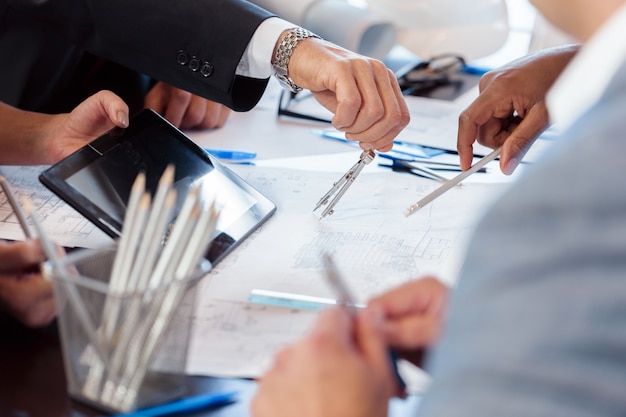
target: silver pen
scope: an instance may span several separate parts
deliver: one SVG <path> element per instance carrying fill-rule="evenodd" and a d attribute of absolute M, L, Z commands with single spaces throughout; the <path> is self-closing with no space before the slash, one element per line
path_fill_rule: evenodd
<path fill-rule="evenodd" d="M 328 283 L 336 294 L 337 300 L 336 304 L 345 309 L 353 318 L 356 314 L 357 308 L 356 300 L 345 282 L 342 278 L 337 268 L 331 255 L 327 253 L 322 254 L 326 275 L 325 275 Z M 389 348 L 388 353 L 393 372 L 398 383 L 403 390 L 406 388 L 406 383 L 399 372 L 397 363 L 398 359 L 396 352 L 393 349 Z"/>

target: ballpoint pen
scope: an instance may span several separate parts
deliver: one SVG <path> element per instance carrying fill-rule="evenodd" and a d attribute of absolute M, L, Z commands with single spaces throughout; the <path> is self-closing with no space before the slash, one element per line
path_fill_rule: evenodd
<path fill-rule="evenodd" d="M 424 158 L 426 159 L 448 152 L 443 149 L 429 147 L 407 142 L 399 141 L 394 141 L 393 149 L 387 152 L 392 155 L 399 155 L 412 158 Z M 316 129 L 311 132 L 324 138 L 330 139 L 354 146 L 358 146 L 358 142 L 347 140 L 343 132 L 336 131 L 327 129 L 328 130 L 322 130 Z"/>
<path fill-rule="evenodd" d="M 185 398 L 168 403 L 123 414 L 119 414 L 111 417 L 156 417 L 163 416 L 175 413 L 186 413 L 195 411 L 206 408 L 229 404 L 235 401 L 237 392 L 235 391 L 229 391 L 227 392 L 205 393 L 190 397 Z"/>
<path fill-rule="evenodd" d="M 327 282 L 336 294 L 337 300 L 336 304 L 345 309 L 352 316 L 356 315 L 357 305 L 352 293 L 348 287 L 345 281 L 340 274 L 331 255 L 327 253 L 322 254 L 325 271 L 325 275 Z M 397 362 L 398 358 L 396 353 L 393 349 L 389 348 L 388 353 L 394 375 L 398 383 L 402 390 L 406 389 L 406 383 L 399 372 Z"/>
<path fill-rule="evenodd" d="M 491 68 L 486 67 L 482 67 L 475 65 L 465 63 L 461 69 L 462 72 L 468 74 L 481 76 L 492 70 Z"/>
<path fill-rule="evenodd" d="M 443 166 L 460 168 L 460 164 L 456 163 L 446 162 L 442 162 L 437 160 L 433 161 L 432 159 L 414 158 L 407 155 L 393 155 L 387 152 L 385 153 L 377 153 L 381 158 L 388 159 L 394 161 L 405 161 L 414 163 L 418 163 L 422 164 Z"/>
<path fill-rule="evenodd" d="M 474 173 L 499 156 L 502 149 L 502 146 L 491 152 L 491 153 L 484 157 L 471 167 L 442 185 L 434 191 L 423 198 L 416 203 L 407 208 L 404 215 L 407 217 L 413 214 L 449 190 Z"/>
<path fill-rule="evenodd" d="M 205 151 L 220 159 L 223 159 L 233 161 L 241 161 L 248 160 L 256 158 L 256 153 L 252 152 L 235 150 L 226 150 L 205 148 Z"/>
<path fill-rule="evenodd" d="M 428 160 L 404 158 L 405 157 L 398 157 L 391 155 L 379 153 L 380 157 L 392 161 L 393 166 L 404 167 L 411 169 L 417 167 L 435 171 L 462 171 L 459 164 L 457 163 L 444 162 Z M 475 171 L 481 173 L 486 173 L 487 169 L 483 167 Z"/>
<path fill-rule="evenodd" d="M 445 182 L 449 180 L 448 179 L 429 169 L 424 167 L 413 166 L 407 165 L 409 164 L 402 161 L 392 162 L 392 165 L 378 164 L 378 166 L 391 168 L 391 170 L 395 172 L 410 173 L 420 177 L 441 182 Z"/>

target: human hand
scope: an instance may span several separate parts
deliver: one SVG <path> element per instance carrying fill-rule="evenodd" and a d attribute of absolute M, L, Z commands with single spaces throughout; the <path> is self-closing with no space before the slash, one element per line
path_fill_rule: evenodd
<path fill-rule="evenodd" d="M 40 142 L 41 150 L 38 158 L 31 163 L 52 164 L 64 158 L 97 137 L 103 134 L 114 127 L 126 128 L 129 122 L 128 107 L 121 98 L 110 91 L 104 90 L 91 96 L 81 103 L 70 113 L 51 116 L 49 120 L 49 125 L 43 138 Z"/>
<path fill-rule="evenodd" d="M 386 152 L 392 148 L 394 139 L 408 123 L 410 118 L 409 111 L 394 74 L 380 61 L 357 54 L 320 39 L 306 38 L 295 47 L 288 66 L 289 75 L 297 85 L 310 90 L 318 101 L 334 114 L 332 121 L 333 126 L 346 134 L 347 139 L 360 142 L 361 149 L 375 149 Z"/>
<path fill-rule="evenodd" d="M 578 46 L 569 45 L 550 49 L 527 56 L 486 74 L 481 78 L 479 86 L 480 96 L 462 112 L 459 118 L 457 145 L 462 170 L 468 169 L 472 162 L 472 145 L 476 139 L 480 144 L 494 149 L 503 145 L 500 157 L 500 168 L 507 176 L 513 172 L 534 141 L 549 124 L 549 117 L 545 101 L 546 93 L 567 64 L 578 50 Z"/>
<path fill-rule="evenodd" d="M 366 307 L 366 311 L 371 310 L 381 312 L 376 314 L 381 315 L 383 319 L 382 329 L 388 345 L 400 352 L 414 352 L 434 345 L 442 331 L 449 289 L 437 279 L 432 277 L 427 277 L 418 280 L 409 282 L 371 300 Z M 412 355 L 406 355 L 405 359 L 412 360 Z"/>
<path fill-rule="evenodd" d="M 49 324 L 55 316 L 55 308 L 51 283 L 44 279 L 39 270 L 39 264 L 45 259 L 38 240 L 29 240 L 22 242 L 10 242 L 0 241 L 0 311 L 6 312 L 24 324 L 31 327 L 37 327 Z"/>
<path fill-rule="evenodd" d="M 146 108 L 150 108 L 162 115 L 173 125 L 182 129 L 200 129 L 219 128 L 224 125 L 230 114 L 231 110 L 227 107 L 221 104 L 214 102 L 161 82 L 157 82 L 148 93 L 145 98 L 144 104 Z"/>
<path fill-rule="evenodd" d="M 261 378 L 257 392 L 251 403 L 251 414 L 255 417 L 352 417 L 380 417 L 386 415 L 389 400 L 395 393 L 396 382 L 393 376 L 386 345 L 378 327 L 379 321 L 374 318 L 354 320 L 346 311 L 334 308 L 323 311 L 314 328 L 308 336 L 293 345 L 282 350 L 276 357 L 272 368 Z"/>

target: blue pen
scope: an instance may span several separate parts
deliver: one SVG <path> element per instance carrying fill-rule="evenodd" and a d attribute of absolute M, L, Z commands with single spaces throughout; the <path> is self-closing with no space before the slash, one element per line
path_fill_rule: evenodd
<path fill-rule="evenodd" d="M 399 141 L 394 141 L 394 148 L 388 153 L 400 154 L 420 158 L 429 158 L 446 152 L 445 150 L 436 148 L 422 146 L 417 144 Z M 358 146 L 358 142 L 350 141 L 344 137 L 344 133 L 330 130 L 318 130 L 316 129 L 311 132 L 322 137 L 334 140 L 354 146 Z"/>
<path fill-rule="evenodd" d="M 184 413 L 191 412 L 210 407 L 228 404 L 235 401 L 236 391 L 228 391 L 230 392 L 205 393 L 190 397 L 185 398 L 168 403 L 124 414 L 120 414 L 110 417 L 156 417 L 163 416 L 175 413 Z"/>
<path fill-rule="evenodd" d="M 214 149 L 204 148 L 207 152 L 218 158 L 227 160 L 236 161 L 247 160 L 256 158 L 256 153 L 252 152 L 241 151 L 235 150 L 226 150 Z"/>
<path fill-rule="evenodd" d="M 488 72 L 492 70 L 493 69 L 489 68 L 481 67 L 469 64 L 465 64 L 462 69 L 461 71 L 464 73 L 474 75 L 483 75 Z"/>

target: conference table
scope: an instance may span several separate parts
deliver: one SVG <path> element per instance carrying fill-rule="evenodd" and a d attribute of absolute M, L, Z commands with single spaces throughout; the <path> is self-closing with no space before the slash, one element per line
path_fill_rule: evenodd
<path fill-rule="evenodd" d="M 24 327 L 6 316 L 0 315 L 0 417 L 88 417 L 102 415 L 102 411 L 70 397 L 67 391 L 58 327 L 56 321 L 43 328 L 32 329 Z M 275 84 L 271 86 L 257 108 L 251 112 L 232 114 L 225 127 L 219 130 L 204 132 L 188 132 L 189 136 L 203 146 L 220 149 L 243 149 L 257 152 L 256 163 L 261 164 L 267 160 L 297 161 L 298 166 L 305 164 L 303 156 L 342 155 L 358 155 L 359 150 L 337 141 L 322 139 L 311 133 L 311 129 L 319 125 L 292 118 L 277 117 L 277 102 L 280 91 Z M 240 378 L 224 378 L 200 376 L 186 376 L 186 383 L 190 395 L 204 392 L 237 390 L 238 394 L 235 402 L 224 406 L 186 414 L 190 416 L 219 416 L 236 417 L 249 415 L 249 404 L 256 388 L 255 380 Z M 414 416 L 419 405 L 420 395 L 412 395 L 405 399 L 393 399 L 390 405 L 390 415 L 394 417 Z M 345 166 L 336 166 L 337 172 L 344 170 Z"/>
<path fill-rule="evenodd" d="M 56 322 L 44 328 L 34 329 L 27 328 L 6 317 L 0 317 L 0 417 L 89 417 L 102 415 L 102 412 L 69 396 L 66 390 L 66 383 L 60 342 Z M 249 379 L 188 376 L 186 382 L 190 395 L 206 392 L 238 391 L 237 400 L 230 404 L 211 409 L 185 414 L 186 416 L 237 417 L 249 415 L 249 404 L 256 388 L 256 382 Z M 395 417 L 414 416 L 419 405 L 420 397 L 412 394 L 406 400 L 394 399 L 390 406 L 390 416 Z"/>

